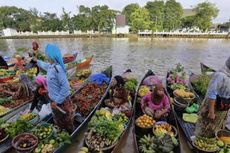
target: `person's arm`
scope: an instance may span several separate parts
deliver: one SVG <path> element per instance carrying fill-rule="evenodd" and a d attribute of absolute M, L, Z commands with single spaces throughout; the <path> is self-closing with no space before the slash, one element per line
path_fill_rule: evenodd
<path fill-rule="evenodd" d="M 58 71 L 57 76 L 60 88 L 61 88 L 58 94 L 59 95 L 55 100 L 56 103 L 59 104 L 63 103 L 63 102 L 70 93 L 70 88 L 66 73 L 60 66 L 57 66 Z"/>
<path fill-rule="evenodd" d="M 48 66 L 51 65 L 47 63 L 40 60 L 37 60 L 37 65 L 41 68 L 46 71 L 48 70 Z"/>
<path fill-rule="evenodd" d="M 223 79 L 222 75 L 221 75 L 217 73 L 218 74 L 214 74 L 214 75 L 211 81 L 210 81 L 206 95 L 207 100 L 209 107 L 209 109 L 208 118 L 213 119 L 215 119 L 215 108 L 216 100 L 218 93 L 219 88 L 222 86 Z"/>
<path fill-rule="evenodd" d="M 151 94 L 148 94 L 144 96 L 141 101 L 141 105 L 142 111 L 143 111 L 147 104 L 146 105 L 147 101 L 148 103 L 149 97 Z"/>

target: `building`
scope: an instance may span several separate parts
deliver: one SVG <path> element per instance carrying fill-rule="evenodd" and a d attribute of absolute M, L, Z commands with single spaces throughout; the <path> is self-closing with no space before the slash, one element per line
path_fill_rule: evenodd
<path fill-rule="evenodd" d="M 113 27 L 112 33 L 115 34 L 128 34 L 129 32 L 129 26 L 127 24 L 126 20 L 125 15 L 117 15 L 116 18 L 115 23 Z"/>
<path fill-rule="evenodd" d="M 195 11 L 192 9 L 183 9 L 183 17 L 191 16 L 195 15 Z"/>
<path fill-rule="evenodd" d="M 13 36 L 17 35 L 17 31 L 15 29 L 7 28 L 2 30 L 3 36 Z"/>

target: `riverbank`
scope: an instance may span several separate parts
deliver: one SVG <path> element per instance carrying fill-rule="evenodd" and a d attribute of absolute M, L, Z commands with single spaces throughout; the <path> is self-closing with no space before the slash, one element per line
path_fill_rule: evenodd
<path fill-rule="evenodd" d="M 182 33 L 168 32 L 164 32 L 152 33 L 154 34 L 149 33 L 141 32 L 143 33 L 135 34 L 76 34 L 58 35 L 23 35 L 5 36 L 1 36 L 0 39 L 38 39 L 57 38 L 97 38 L 101 37 L 120 38 L 162 38 L 198 38 L 217 39 L 230 39 L 230 32 L 228 33 Z"/>

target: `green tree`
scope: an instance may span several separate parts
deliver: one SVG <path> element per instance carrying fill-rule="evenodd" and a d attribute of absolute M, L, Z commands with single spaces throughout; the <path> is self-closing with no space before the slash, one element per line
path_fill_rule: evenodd
<path fill-rule="evenodd" d="M 150 29 L 152 23 L 150 17 L 148 10 L 144 8 L 137 8 L 132 14 L 131 12 L 130 18 L 131 24 L 130 22 L 131 30 L 135 33 L 137 33 L 139 29 L 140 30 L 146 30 Z"/>
<path fill-rule="evenodd" d="M 124 7 L 123 11 L 122 9 L 122 14 L 125 15 L 127 23 L 130 24 L 132 22 L 130 18 L 131 14 L 137 9 L 141 7 L 136 3 L 131 3 L 133 4 L 130 4 Z"/>
<path fill-rule="evenodd" d="M 44 12 L 44 16 L 43 14 L 41 24 L 42 29 L 40 30 L 47 31 L 52 31 L 63 30 L 62 24 L 61 20 L 57 17 L 56 13 L 54 13 Z"/>
<path fill-rule="evenodd" d="M 189 16 L 188 16 L 181 19 L 181 24 L 182 28 L 190 28 L 194 26 L 195 24 L 194 25 L 195 20 L 195 16 L 193 15 Z"/>
<path fill-rule="evenodd" d="M 64 8 L 62 8 L 63 14 L 62 13 L 61 18 L 63 30 L 67 31 L 68 30 L 71 32 L 73 32 L 73 26 L 72 21 L 70 16 L 71 12 L 66 12 Z"/>
<path fill-rule="evenodd" d="M 212 19 L 216 18 L 218 15 L 219 10 L 218 9 L 214 3 L 206 2 L 202 2 L 204 3 L 199 3 L 194 9 L 195 13 L 196 12 L 194 24 L 198 27 L 204 31 L 208 30 L 210 28 Z"/>
<path fill-rule="evenodd" d="M 180 26 L 180 22 L 183 14 L 183 9 L 180 3 L 175 1 L 176 0 L 167 0 L 165 4 L 164 15 L 164 29 L 170 31 L 168 30 L 172 30 L 179 27 Z"/>
<path fill-rule="evenodd" d="M 164 1 L 160 0 L 157 0 L 148 2 L 147 3 L 145 7 L 149 12 L 151 20 L 153 23 L 151 29 L 155 31 L 157 31 L 155 30 L 161 31 L 163 30 L 164 14 Z"/>

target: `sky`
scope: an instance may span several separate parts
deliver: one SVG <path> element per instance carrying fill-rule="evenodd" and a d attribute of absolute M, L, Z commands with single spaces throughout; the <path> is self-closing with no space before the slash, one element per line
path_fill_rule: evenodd
<path fill-rule="evenodd" d="M 62 8 L 64 7 L 66 11 L 70 11 L 73 13 L 71 14 L 76 14 L 78 9 L 78 6 L 83 5 L 90 7 L 92 7 L 96 5 L 108 5 L 111 9 L 120 10 L 120 11 L 128 4 L 133 3 L 137 3 L 141 6 L 144 6 L 147 2 L 152 0 L 0 0 L 0 6 L 14 6 L 26 9 L 34 8 L 34 7 L 38 9 L 41 12 L 47 12 L 57 13 L 59 16 L 62 12 Z M 190 8 L 201 2 L 207 1 L 217 4 L 215 5 L 220 9 L 218 17 L 213 21 L 219 23 L 228 21 L 230 18 L 230 0 L 176 0 L 182 4 L 183 8 Z"/>

